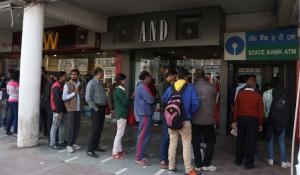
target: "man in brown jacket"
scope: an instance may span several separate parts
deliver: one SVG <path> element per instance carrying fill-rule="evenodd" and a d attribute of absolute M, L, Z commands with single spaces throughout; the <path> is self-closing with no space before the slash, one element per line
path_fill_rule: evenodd
<path fill-rule="evenodd" d="M 76 142 L 80 125 L 81 115 L 81 105 L 82 107 L 81 97 L 82 93 L 81 88 L 81 84 L 78 77 L 79 77 L 79 70 L 74 68 L 71 72 L 71 79 L 64 85 L 63 94 L 62 98 L 65 104 L 68 113 L 69 127 L 69 134 L 67 146 L 67 152 L 72 153 L 76 152 L 73 150 L 77 150 L 81 149 L 81 146 L 77 145 Z"/>

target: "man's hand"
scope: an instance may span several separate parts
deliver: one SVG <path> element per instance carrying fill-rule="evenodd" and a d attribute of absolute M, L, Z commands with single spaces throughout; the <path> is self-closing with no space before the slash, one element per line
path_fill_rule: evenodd
<path fill-rule="evenodd" d="M 57 120 L 61 120 L 62 118 L 62 113 L 58 113 L 57 118 Z"/>
<path fill-rule="evenodd" d="M 259 132 L 263 131 L 262 130 L 262 126 L 259 126 L 258 129 Z"/>
<path fill-rule="evenodd" d="M 235 129 L 237 128 L 237 124 L 236 123 L 232 123 L 231 126 L 234 130 Z"/>
<path fill-rule="evenodd" d="M 75 92 L 76 94 L 80 93 L 80 92 L 79 88 L 75 88 Z"/>

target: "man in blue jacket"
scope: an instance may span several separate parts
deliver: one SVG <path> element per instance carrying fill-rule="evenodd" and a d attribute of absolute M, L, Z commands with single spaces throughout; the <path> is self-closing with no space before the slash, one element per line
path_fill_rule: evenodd
<path fill-rule="evenodd" d="M 182 94 L 182 103 L 183 103 L 186 115 L 186 120 L 182 129 L 178 130 L 173 130 L 169 128 L 168 129 L 170 139 L 169 152 L 169 172 L 171 173 L 175 171 L 176 167 L 175 168 L 176 160 L 176 151 L 178 140 L 179 134 L 182 138 L 183 152 L 183 157 L 184 161 L 185 171 L 187 175 L 202 175 L 202 172 L 196 172 L 192 166 L 191 155 L 191 142 L 192 138 L 191 129 L 191 122 L 192 114 L 196 112 L 200 106 L 200 103 L 198 95 L 193 85 L 189 83 L 188 85 Z M 180 91 L 183 86 L 187 83 L 189 72 L 183 68 L 178 69 L 178 80 L 174 84 L 175 90 Z M 172 94 L 172 90 L 170 86 L 166 91 L 163 96 L 163 101 L 166 105 Z"/>
<path fill-rule="evenodd" d="M 136 152 L 136 158 L 135 162 L 140 165 L 145 166 L 149 166 L 151 165 L 148 161 L 144 160 L 144 153 L 148 143 L 150 136 L 150 132 L 151 126 L 152 116 L 154 112 L 154 108 L 155 98 L 152 94 L 148 86 L 151 81 L 152 81 L 152 77 L 150 73 L 147 71 L 142 71 L 139 76 L 140 81 L 137 86 L 135 90 L 134 103 L 134 114 L 139 117 L 139 128 L 137 141 Z"/>

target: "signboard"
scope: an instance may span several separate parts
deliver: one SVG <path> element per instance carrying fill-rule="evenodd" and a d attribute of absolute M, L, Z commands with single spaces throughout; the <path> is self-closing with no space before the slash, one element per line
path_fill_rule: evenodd
<path fill-rule="evenodd" d="M 235 33 L 225 33 L 225 48 L 224 52 L 225 60 L 294 60 L 298 59 L 298 52 L 299 54 L 298 43 L 297 31 L 296 27 L 291 29 L 284 29 L 268 31 L 245 32 Z"/>

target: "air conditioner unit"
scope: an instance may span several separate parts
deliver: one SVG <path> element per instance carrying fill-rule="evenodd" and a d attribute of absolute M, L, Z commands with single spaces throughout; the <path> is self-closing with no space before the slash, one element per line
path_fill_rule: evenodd
<path fill-rule="evenodd" d="M 86 47 L 95 47 L 96 45 L 96 33 L 87 29 L 81 28 L 77 28 L 76 31 L 76 46 L 77 48 Z"/>
<path fill-rule="evenodd" d="M 200 39 L 201 37 L 201 17 L 187 17 L 183 18 L 179 18 L 178 23 L 178 31 L 177 35 L 179 40 L 183 40 Z"/>
<path fill-rule="evenodd" d="M 125 43 L 134 42 L 134 25 L 128 22 L 124 22 L 126 23 L 122 23 L 118 24 L 114 32 L 114 42 L 117 43 Z"/>

